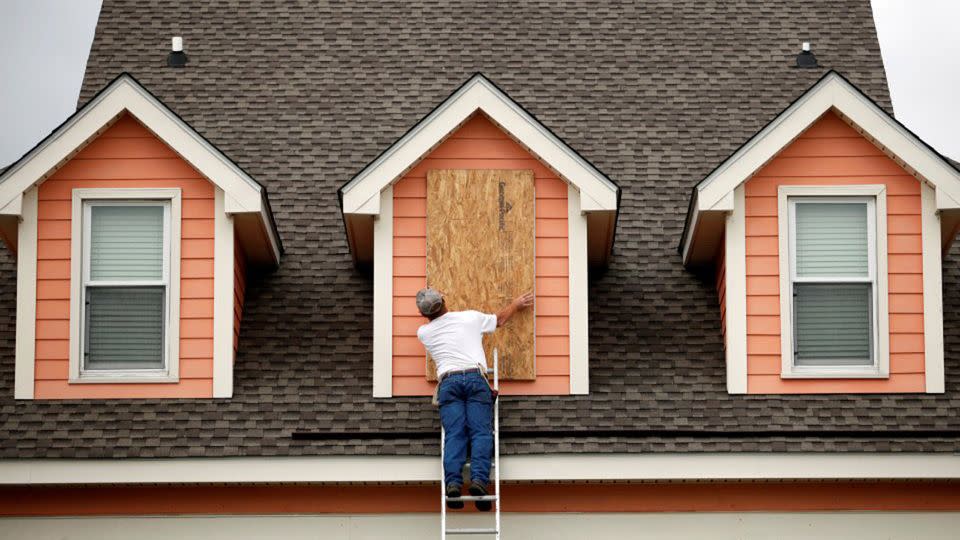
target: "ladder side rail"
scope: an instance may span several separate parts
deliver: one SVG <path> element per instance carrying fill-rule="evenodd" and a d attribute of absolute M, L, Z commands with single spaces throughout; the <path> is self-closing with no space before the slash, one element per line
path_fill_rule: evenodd
<path fill-rule="evenodd" d="M 498 351 L 495 347 L 494 352 L 494 388 L 498 393 L 498 395 L 494 403 L 494 473 L 495 493 L 497 497 L 495 504 L 495 527 L 497 540 L 500 538 L 501 524 L 501 510 L 502 500 L 500 482 L 500 467 L 499 435 L 499 392 Z"/>
<path fill-rule="evenodd" d="M 441 540 L 445 540 L 447 536 L 446 515 L 446 492 L 444 467 L 445 447 L 445 432 L 441 421 L 441 437 L 440 441 L 441 451 L 440 467 L 441 513 Z"/>

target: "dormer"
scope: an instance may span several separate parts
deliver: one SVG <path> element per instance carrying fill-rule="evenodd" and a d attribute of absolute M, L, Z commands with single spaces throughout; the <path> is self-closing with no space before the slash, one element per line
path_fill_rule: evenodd
<path fill-rule="evenodd" d="M 432 368 L 416 336 L 416 328 L 425 321 L 415 310 L 413 298 L 417 290 L 427 284 L 445 289 L 453 309 L 494 310 L 513 295 L 532 289 L 537 296 L 535 310 L 486 343 L 488 355 L 500 347 L 504 393 L 564 395 L 588 393 L 588 355 L 587 286 L 588 266 L 604 266 L 611 257 L 620 188 L 489 80 L 479 73 L 469 80 L 339 190 L 349 246 L 356 264 L 373 266 L 374 307 L 373 320 L 373 396 L 380 397 L 432 394 Z"/>
<path fill-rule="evenodd" d="M 17 255 L 17 301 L 15 395 L 16 399 L 209 398 L 233 396 L 233 362 L 243 303 L 247 266 L 277 266 L 282 250 L 264 188 L 170 110 L 130 75 L 122 74 L 0 176 L 0 226 L 5 244 Z"/>
<path fill-rule="evenodd" d="M 841 76 L 831 71 L 695 187 L 680 251 L 686 266 L 715 268 L 725 343 L 728 391 L 733 394 L 858 393 L 944 393 L 944 362 L 941 254 L 950 246 L 960 220 L 960 172 Z"/>

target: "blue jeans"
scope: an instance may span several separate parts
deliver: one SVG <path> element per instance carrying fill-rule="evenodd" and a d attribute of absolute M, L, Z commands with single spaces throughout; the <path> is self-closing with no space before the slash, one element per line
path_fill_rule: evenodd
<path fill-rule="evenodd" d="M 463 485 L 462 469 L 466 459 L 468 444 L 471 450 L 471 482 L 486 486 L 489 477 L 491 458 L 493 447 L 492 422 L 492 392 L 485 378 L 478 371 L 462 374 L 456 374 L 445 377 L 441 383 L 438 393 L 439 410 L 441 422 L 445 431 L 444 468 L 446 485 Z"/>

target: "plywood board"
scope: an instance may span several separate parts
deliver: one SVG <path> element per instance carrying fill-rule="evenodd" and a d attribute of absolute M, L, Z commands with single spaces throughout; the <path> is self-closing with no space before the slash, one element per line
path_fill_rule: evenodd
<path fill-rule="evenodd" d="M 430 170 L 427 176 L 427 284 L 444 293 L 449 309 L 454 311 L 472 309 L 493 314 L 516 297 L 534 289 L 534 176 L 531 170 Z M 498 348 L 501 379 L 530 380 L 535 378 L 534 333 L 534 312 L 531 308 L 514 316 L 508 323 L 484 338 L 484 347 L 491 366 L 493 347 Z M 435 381 L 435 367 L 428 357 L 427 377 Z"/>

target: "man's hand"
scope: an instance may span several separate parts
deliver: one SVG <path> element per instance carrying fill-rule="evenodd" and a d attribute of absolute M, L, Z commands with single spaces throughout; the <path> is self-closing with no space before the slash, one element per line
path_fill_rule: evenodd
<path fill-rule="evenodd" d="M 518 310 L 525 309 L 533 305 L 534 301 L 534 296 L 533 292 L 528 292 L 514 299 L 513 304 L 517 306 Z"/>
<path fill-rule="evenodd" d="M 514 314 L 530 307 L 534 304 L 534 296 L 533 292 L 528 292 L 516 298 L 509 304 L 497 312 L 497 327 L 501 326 L 507 322 Z"/>

